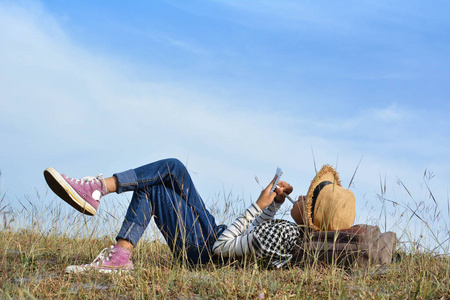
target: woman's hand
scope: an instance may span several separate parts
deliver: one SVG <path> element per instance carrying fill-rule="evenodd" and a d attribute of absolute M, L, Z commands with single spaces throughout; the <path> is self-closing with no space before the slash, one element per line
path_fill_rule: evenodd
<path fill-rule="evenodd" d="M 289 184 L 288 183 L 283 181 L 279 181 L 275 191 L 277 195 L 274 200 L 275 202 L 280 203 L 284 203 L 286 197 L 285 197 L 284 193 L 286 193 L 288 195 L 293 191 L 293 187 Z"/>
<path fill-rule="evenodd" d="M 285 197 L 283 193 L 290 194 L 293 190 L 292 186 L 291 186 L 287 183 L 283 181 L 278 181 L 278 186 L 273 193 L 270 193 L 272 187 L 276 180 L 277 176 L 276 174 L 275 176 L 268 186 L 264 189 L 262 191 L 256 203 L 260 208 L 262 210 L 263 210 L 271 204 L 274 200 L 279 203 L 283 203 L 285 199 Z"/>
<path fill-rule="evenodd" d="M 276 192 L 270 193 L 272 187 L 276 180 L 277 176 L 276 174 L 275 177 L 273 179 L 266 188 L 262 190 L 260 195 L 256 202 L 256 203 L 262 211 L 263 210 L 271 204 L 277 195 Z"/>

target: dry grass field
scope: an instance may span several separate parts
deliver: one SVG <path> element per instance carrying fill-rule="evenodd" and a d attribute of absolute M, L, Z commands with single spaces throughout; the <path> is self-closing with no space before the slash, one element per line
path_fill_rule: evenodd
<path fill-rule="evenodd" d="M 29 230 L 25 230 L 18 232 L 0 231 L 0 264 L 0 290 L 1 298 L 78 298 L 95 299 L 100 298 L 147 299 L 151 298 L 172 299 L 295 299 L 303 298 L 362 299 L 450 299 L 450 262 L 449 257 L 419 253 L 402 253 L 402 261 L 392 264 L 386 268 L 380 268 L 344 270 L 336 266 L 315 265 L 275 270 L 262 269 L 255 265 L 241 266 L 226 265 L 222 266 L 211 264 L 194 269 L 173 260 L 169 250 L 162 242 L 142 242 L 133 254 L 135 269 L 133 273 L 118 275 L 107 275 L 94 272 L 83 274 L 64 274 L 64 270 L 67 265 L 75 263 L 84 263 L 92 261 L 103 248 L 110 246 L 111 240 L 90 238 L 76 239 L 63 236 L 45 235 Z"/>
<path fill-rule="evenodd" d="M 18 209 L 14 209 L 0 196 L 0 210 L 9 214 L 2 214 L 0 234 L 0 299 L 64 299 L 68 298 L 87 299 L 277 299 L 450 299 L 450 260 L 448 250 L 448 228 L 444 228 L 444 234 L 439 235 L 431 230 L 436 227 L 424 219 L 424 215 L 416 211 L 410 214 L 411 218 L 419 218 L 425 229 L 424 234 L 440 238 L 447 248 L 441 246 L 438 251 L 423 247 L 420 240 L 412 240 L 415 235 L 405 234 L 400 237 L 399 248 L 402 260 L 383 267 L 344 269 L 338 266 L 316 263 L 277 270 L 265 269 L 254 263 L 220 265 L 210 264 L 195 268 L 190 267 L 174 259 L 165 243 L 157 235 L 147 236 L 140 241 L 132 255 L 135 269 L 132 273 L 107 275 L 94 272 L 83 274 L 64 274 L 65 267 L 72 264 L 91 263 L 101 250 L 112 244 L 122 217 L 114 217 L 105 206 L 94 219 L 75 212 L 66 213 L 59 202 L 44 206 L 37 205 L 38 201 L 21 202 Z M 227 213 L 233 215 L 241 210 L 226 203 Z M 109 234 L 100 234 L 98 228 L 105 228 Z M 422 208 L 436 216 L 437 210 Z M 213 209 L 215 213 L 223 217 L 224 213 Z M 403 232 L 411 232 L 406 227 Z"/>

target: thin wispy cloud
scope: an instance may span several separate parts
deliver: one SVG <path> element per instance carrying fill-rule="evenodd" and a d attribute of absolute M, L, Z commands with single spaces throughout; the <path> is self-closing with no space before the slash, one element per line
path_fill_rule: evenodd
<path fill-rule="evenodd" d="M 423 195 L 422 175 L 425 169 L 431 169 L 436 176 L 431 184 L 441 206 L 445 208 L 448 190 L 450 143 L 445 103 L 440 104 L 430 89 L 428 94 L 433 104 L 428 107 L 422 103 L 427 98 L 408 98 L 416 91 L 406 83 L 420 68 L 408 72 L 400 70 L 391 73 L 389 63 L 398 61 L 389 55 L 386 63 L 376 70 L 359 55 L 352 57 L 357 68 L 345 69 L 349 53 L 342 56 L 331 47 L 310 48 L 306 39 L 296 40 L 291 31 L 281 26 L 271 29 L 246 30 L 275 16 L 277 23 L 284 17 L 292 22 L 314 23 L 313 30 L 331 11 L 321 11 L 316 5 L 305 8 L 292 2 L 263 2 L 255 8 L 245 2 L 214 2 L 218 7 L 239 12 L 218 25 L 213 18 L 200 19 L 198 26 L 216 25 L 224 30 L 233 17 L 239 20 L 228 36 L 224 32 L 222 37 L 195 35 L 183 38 L 184 33 L 148 28 L 134 33 L 145 47 L 154 47 L 156 52 L 165 62 L 177 58 L 174 65 L 161 63 L 151 56 L 132 59 L 125 46 L 115 53 L 113 48 L 103 51 L 80 42 L 61 20 L 42 6 L 25 2 L 20 4 L 0 4 L 0 86 L 2 92 L 0 116 L 0 134 L 5 142 L 0 167 L 4 184 L 9 191 L 8 197 L 12 199 L 45 187 L 41 171 L 51 165 L 72 176 L 94 175 L 102 172 L 107 175 L 166 157 L 176 157 L 187 163 L 200 192 L 207 199 L 224 190 L 243 195 L 248 202 L 258 196 L 259 186 L 254 179 L 256 174 L 262 184 L 270 179 L 277 165 L 285 168 L 285 179 L 294 184 L 294 195 L 304 194 L 314 174 L 314 164 L 336 163 L 344 184 L 348 184 L 359 161 L 363 158 L 352 186 L 358 196 L 358 208 L 365 217 L 362 207 L 367 200 L 377 209 L 380 204 L 376 196 L 380 189 L 380 176 L 387 179 L 389 191 L 396 191 L 398 178 Z M 318 31 L 308 35 L 314 46 L 326 40 L 312 38 Z M 192 11 L 186 3 L 174 3 L 177 8 Z M 393 195 L 401 200 L 405 193 L 397 190 Z M 177 48 L 169 55 L 164 55 L 168 47 Z M 296 18 L 295 13 L 303 10 L 306 16 Z M 337 16 L 328 22 L 337 22 L 342 11 L 338 11 Z M 393 79 L 385 74 L 401 74 Z M 189 54 L 172 57 L 174 52 Z M 68 16 L 71 22 L 78 22 L 74 16 Z M 302 48 L 306 56 L 297 54 Z M 344 30 L 347 25 L 343 24 L 338 31 Z M 445 94 L 444 86 L 439 97 Z"/>

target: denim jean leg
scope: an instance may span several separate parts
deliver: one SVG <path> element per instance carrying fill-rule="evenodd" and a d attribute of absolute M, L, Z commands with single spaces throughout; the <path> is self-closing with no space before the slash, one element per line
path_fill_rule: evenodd
<path fill-rule="evenodd" d="M 216 230 L 216 226 L 209 226 L 211 219 L 206 223 L 202 221 L 201 217 L 187 205 L 183 198 L 172 190 L 160 185 L 151 189 L 151 199 L 159 199 L 153 202 L 153 210 L 155 217 L 155 222 L 158 227 L 164 236 L 173 253 L 178 256 L 186 254 L 186 258 L 193 263 L 201 263 L 209 260 L 212 243 L 215 241 L 214 234 Z"/>
<path fill-rule="evenodd" d="M 133 196 L 121 229 L 117 238 L 123 238 L 135 245 L 138 241 L 147 227 L 152 215 L 155 215 L 155 222 L 163 234 L 172 250 L 176 252 L 185 251 L 189 259 L 193 262 L 200 263 L 209 260 L 212 245 L 216 239 L 217 228 L 214 217 L 210 214 L 196 190 L 186 167 L 179 161 L 175 159 L 166 159 L 131 170 L 115 174 L 119 184 L 118 192 L 134 191 Z"/>
<path fill-rule="evenodd" d="M 128 241 L 135 246 L 138 242 L 144 233 L 152 217 L 152 205 L 147 196 L 145 191 L 138 190 L 134 192 L 129 206 L 126 213 L 122 226 L 115 240 L 123 239 Z"/>

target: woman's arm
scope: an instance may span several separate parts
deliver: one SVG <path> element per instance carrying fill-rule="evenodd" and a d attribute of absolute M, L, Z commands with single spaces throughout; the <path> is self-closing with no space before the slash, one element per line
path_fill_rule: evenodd
<path fill-rule="evenodd" d="M 253 203 L 250 207 L 231 224 L 218 238 L 213 247 L 213 252 L 218 255 L 222 255 L 224 257 L 238 257 L 247 255 L 251 253 L 253 249 L 252 243 L 253 237 L 253 233 L 248 231 L 249 224 L 263 212 L 257 204 Z"/>
<path fill-rule="evenodd" d="M 269 193 L 276 179 L 276 175 L 271 183 L 262 191 L 256 203 L 254 203 L 227 228 L 219 237 L 213 246 L 213 252 L 218 255 L 221 255 L 225 257 L 242 256 L 250 254 L 253 250 L 253 234 L 251 228 L 273 218 L 277 211 L 284 201 L 284 192 L 292 193 L 292 187 L 288 184 L 284 182 L 279 183 L 280 186 L 276 188 L 275 192 Z M 248 226 L 252 224 L 250 228 Z"/>
<path fill-rule="evenodd" d="M 273 219 L 275 215 L 280 208 L 282 204 L 274 201 L 266 208 L 262 212 L 252 223 L 251 226 L 256 226 L 261 224 L 269 220 Z"/>
<path fill-rule="evenodd" d="M 293 187 L 289 184 L 288 183 L 280 180 L 275 190 L 276 196 L 273 202 L 263 210 L 263 213 L 254 220 L 251 226 L 256 226 L 269 220 L 273 219 L 275 215 L 285 200 L 285 194 L 289 194 L 293 191 Z"/>
<path fill-rule="evenodd" d="M 276 193 L 269 193 L 277 177 L 276 175 L 269 185 L 263 190 L 255 203 L 254 203 L 241 215 L 219 236 L 213 247 L 213 252 L 218 255 L 221 255 L 225 257 L 240 257 L 249 254 L 253 249 L 252 244 L 253 234 L 247 229 L 253 220 L 262 214 L 263 210 L 271 204 L 276 196 Z"/>

